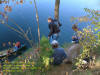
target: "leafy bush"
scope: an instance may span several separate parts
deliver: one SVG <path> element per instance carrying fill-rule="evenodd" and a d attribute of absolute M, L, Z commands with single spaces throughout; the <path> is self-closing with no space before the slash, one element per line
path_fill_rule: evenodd
<path fill-rule="evenodd" d="M 39 54 L 40 56 L 37 62 L 37 66 L 40 67 L 41 67 L 41 71 L 43 72 L 47 71 L 50 67 L 50 62 L 54 61 L 53 60 L 53 59 L 49 57 L 52 56 L 53 50 L 51 45 L 50 44 L 48 39 L 44 36 L 43 36 L 40 42 L 40 49 Z"/>
<path fill-rule="evenodd" d="M 80 66 L 84 64 L 83 59 L 87 57 L 90 57 L 91 53 L 93 49 L 96 45 L 96 40 L 97 42 L 95 35 L 90 27 L 88 28 L 83 28 L 83 31 L 79 31 L 76 33 L 80 34 L 77 36 L 80 37 L 79 43 L 82 47 L 82 49 L 81 53 L 78 58 L 75 59 L 77 59 L 77 63 L 74 65 L 78 66 L 78 68 L 82 67 L 83 66 Z"/>
<path fill-rule="evenodd" d="M 84 64 L 83 61 L 84 58 L 86 57 L 90 57 L 90 56 L 92 52 L 92 50 L 94 50 L 96 46 L 97 48 L 100 44 L 100 12 L 98 12 L 98 11 L 85 8 L 84 10 L 88 13 L 86 14 L 88 15 L 76 18 L 72 17 L 71 21 L 77 21 L 81 23 L 82 22 L 87 22 L 91 24 L 86 28 L 82 28 L 84 29 L 82 31 L 78 31 L 77 33 L 79 38 L 80 37 L 79 43 L 82 47 L 82 48 L 81 51 L 82 49 L 81 53 L 77 59 L 76 57 L 76 60 L 75 67 L 76 65 L 79 70 L 82 66 L 80 65 Z"/>

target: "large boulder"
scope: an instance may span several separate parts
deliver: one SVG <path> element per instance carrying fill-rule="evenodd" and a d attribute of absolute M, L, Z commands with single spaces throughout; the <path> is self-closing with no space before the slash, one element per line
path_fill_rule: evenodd
<path fill-rule="evenodd" d="M 71 61 L 71 63 L 73 59 L 77 57 L 80 53 L 81 46 L 78 44 L 73 44 L 73 45 L 69 47 L 67 51 L 68 61 Z"/>

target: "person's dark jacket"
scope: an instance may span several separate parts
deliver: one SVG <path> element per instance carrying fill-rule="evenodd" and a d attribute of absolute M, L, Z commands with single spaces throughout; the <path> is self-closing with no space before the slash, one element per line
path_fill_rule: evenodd
<path fill-rule="evenodd" d="M 57 33 L 61 32 L 60 31 L 59 27 L 61 26 L 60 22 L 56 20 L 53 20 L 50 24 L 49 22 L 49 27 L 50 31 L 48 37 L 49 37 L 54 34 Z"/>
<path fill-rule="evenodd" d="M 75 42 L 75 43 L 79 43 L 79 41 L 78 37 L 75 38 L 71 40 Z"/>
<path fill-rule="evenodd" d="M 53 63 L 54 65 L 58 65 L 62 63 L 65 58 L 67 58 L 67 56 L 63 48 L 56 48 L 55 47 L 54 52 L 52 56 L 54 59 Z"/>

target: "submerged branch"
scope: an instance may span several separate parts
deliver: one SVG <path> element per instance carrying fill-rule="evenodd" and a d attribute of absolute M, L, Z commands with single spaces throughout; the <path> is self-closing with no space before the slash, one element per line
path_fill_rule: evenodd
<path fill-rule="evenodd" d="M 7 24 L 3 24 L 5 25 L 9 28 L 18 33 L 26 39 L 29 43 L 32 48 L 33 44 L 34 43 L 32 43 L 27 35 L 21 27 L 18 27 L 24 32 L 21 32 L 13 27 Z M 16 25 L 18 26 L 17 23 Z"/>
<path fill-rule="evenodd" d="M 18 33 L 21 35 L 22 35 L 24 34 L 13 27 L 9 26 L 11 25 L 5 24 L 3 25 L 5 25 L 9 28 Z"/>
<path fill-rule="evenodd" d="M 32 48 L 33 44 L 32 42 L 31 44 L 31 42 L 27 34 L 28 33 L 24 33 L 26 32 L 15 22 L 11 19 L 10 20 L 20 29 L 18 30 L 22 31 L 23 35 L 29 43 L 31 46 Z"/>

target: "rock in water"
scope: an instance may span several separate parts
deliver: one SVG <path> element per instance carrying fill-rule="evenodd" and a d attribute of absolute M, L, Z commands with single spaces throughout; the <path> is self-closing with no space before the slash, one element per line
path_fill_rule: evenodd
<path fill-rule="evenodd" d="M 71 61 L 71 63 L 73 59 L 77 57 L 80 53 L 81 46 L 78 44 L 73 44 L 69 49 L 68 47 L 67 53 L 68 57 L 68 61 Z"/>

